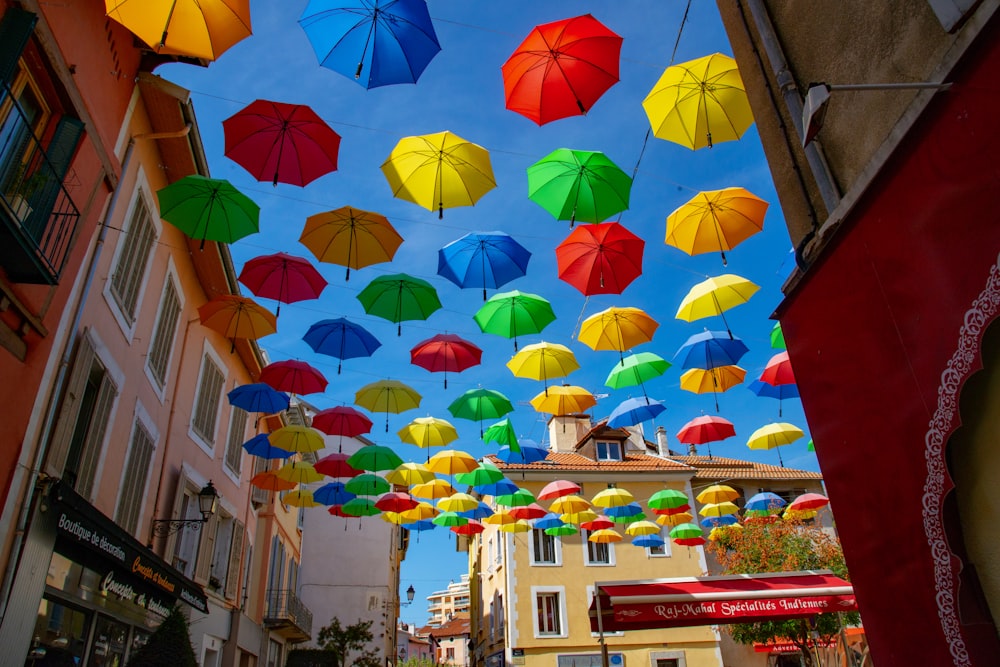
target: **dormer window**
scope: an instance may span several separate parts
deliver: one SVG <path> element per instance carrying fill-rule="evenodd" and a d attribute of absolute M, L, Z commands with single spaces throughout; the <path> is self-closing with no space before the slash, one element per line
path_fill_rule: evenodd
<path fill-rule="evenodd" d="M 598 441 L 596 444 L 597 460 L 602 461 L 622 461 L 622 444 L 619 442 Z"/>

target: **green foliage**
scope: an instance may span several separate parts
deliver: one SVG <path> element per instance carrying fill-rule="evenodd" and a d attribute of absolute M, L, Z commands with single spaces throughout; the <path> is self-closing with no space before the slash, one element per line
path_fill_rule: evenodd
<path fill-rule="evenodd" d="M 433 659 L 427 658 L 414 658 L 412 657 L 405 661 L 397 661 L 397 667 L 443 667 L 443 663 L 439 663 Z"/>
<path fill-rule="evenodd" d="M 336 659 L 331 652 L 321 649 L 293 649 L 288 654 L 285 667 L 336 667 Z"/>
<path fill-rule="evenodd" d="M 199 667 L 191 643 L 187 620 L 176 606 L 157 629 L 153 632 L 145 646 L 131 656 L 127 667 Z"/>
<path fill-rule="evenodd" d="M 317 643 L 323 650 L 332 654 L 335 658 L 334 667 L 381 667 L 381 663 L 378 653 L 367 649 L 366 645 L 374 638 L 371 632 L 372 621 L 360 621 L 348 626 L 342 626 L 339 618 L 334 617 L 329 625 L 322 627 L 317 636 Z M 348 656 L 355 652 L 359 654 L 348 662 Z"/>

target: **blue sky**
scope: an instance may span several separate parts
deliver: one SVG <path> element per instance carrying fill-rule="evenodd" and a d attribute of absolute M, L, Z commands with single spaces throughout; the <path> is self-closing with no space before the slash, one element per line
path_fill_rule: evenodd
<path fill-rule="evenodd" d="M 407 382 L 424 396 L 419 409 L 390 417 L 388 435 L 378 414 L 372 440 L 395 448 L 405 460 L 424 461 L 427 452 L 398 443 L 395 432 L 414 417 L 431 415 L 453 421 L 462 438 L 454 445 L 479 457 L 494 450 L 478 441 L 479 424 L 450 418 L 446 406 L 464 391 L 480 386 L 505 392 L 518 409 L 510 416 L 521 436 L 543 440 L 545 418 L 527 405 L 542 384 L 513 377 L 505 366 L 513 351 L 511 340 L 482 334 L 471 317 L 482 303 L 481 289 L 462 290 L 437 275 L 437 249 L 471 231 L 502 230 L 533 252 L 527 275 L 502 287 L 537 293 L 551 300 L 558 319 L 539 336 L 522 337 L 521 344 L 543 340 L 569 345 L 583 367 L 566 380 L 603 395 L 593 415 L 601 418 L 637 391 L 611 390 L 602 384 L 618 353 L 593 351 L 572 338 L 578 320 L 611 306 L 636 306 L 649 312 L 661 324 L 652 342 L 636 349 L 670 358 L 691 334 L 723 327 L 718 317 L 689 323 L 673 318 L 679 303 L 692 286 L 710 276 L 735 272 L 762 286 L 750 302 L 726 313 L 733 332 L 751 348 L 741 363 L 751 381 L 774 353 L 768 340 L 790 244 L 754 126 L 740 140 L 696 151 L 651 137 L 643 150 L 648 122 L 640 103 L 670 62 L 686 2 L 627 0 L 621 2 L 509 0 L 501 3 L 431 0 L 428 5 L 442 48 L 416 84 L 367 89 L 321 66 L 297 21 L 307 1 L 253 3 L 253 34 L 206 69 L 177 64 L 161 67 L 156 73 L 191 90 L 213 177 L 227 179 L 261 206 L 261 232 L 231 246 L 237 270 L 252 257 L 281 251 L 313 259 L 298 241 L 306 216 L 347 205 L 385 214 L 405 239 L 393 262 L 355 271 L 345 284 L 343 267 L 315 263 L 330 283 L 319 300 L 281 306 L 278 333 L 260 341 L 272 359 L 298 358 L 315 365 L 331 380 L 326 394 L 307 397 L 320 408 L 352 403 L 356 389 L 384 377 Z M 587 298 L 556 277 L 554 248 L 571 230 L 527 198 L 526 167 L 559 147 L 602 151 L 630 174 L 642 154 L 623 224 L 646 241 L 643 275 L 621 294 Z M 586 115 L 540 126 L 505 108 L 500 67 L 534 25 L 589 13 L 622 36 L 621 78 Z M 309 105 L 343 137 L 338 170 L 303 188 L 259 182 L 223 155 L 222 121 L 257 98 Z M 379 168 L 400 137 L 449 130 L 488 149 L 498 186 L 472 207 L 445 210 L 444 218 L 393 196 Z M 716 254 L 691 257 L 663 243 L 666 216 L 699 191 L 740 185 L 771 203 L 763 231 L 730 252 L 727 268 Z M 400 338 L 393 323 L 366 315 L 355 295 L 375 276 L 404 271 L 434 284 L 445 306 L 424 322 L 404 322 Z M 403 610 L 402 620 L 422 624 L 426 619 L 422 599 L 465 571 L 464 555 L 454 553 L 454 542 L 444 530 L 421 533 L 404 562 L 401 590 L 413 584 L 418 602 Z M 720 414 L 735 423 L 738 436 L 714 445 L 712 453 L 777 464 L 776 452 L 753 452 L 744 445 L 751 431 L 778 418 L 778 402 L 757 397 L 741 385 L 719 396 Z M 364 326 L 384 344 L 370 360 L 348 360 L 338 377 L 336 359 L 316 354 L 300 339 L 312 322 L 342 315 Z M 458 375 L 449 374 L 447 391 L 440 376 L 409 365 L 409 349 L 419 341 L 441 332 L 461 334 L 484 349 L 483 364 Z M 677 366 L 647 385 L 649 396 L 664 401 L 669 408 L 647 432 L 662 424 L 678 449 L 674 435 L 687 420 L 716 411 L 712 397 L 680 391 Z M 732 55 L 714 2 L 693 2 L 674 59 L 681 62 L 717 52 Z M 816 458 L 805 450 L 807 437 L 782 451 L 786 466 L 817 470 Z M 808 430 L 798 401 L 783 401 L 783 420 Z"/>

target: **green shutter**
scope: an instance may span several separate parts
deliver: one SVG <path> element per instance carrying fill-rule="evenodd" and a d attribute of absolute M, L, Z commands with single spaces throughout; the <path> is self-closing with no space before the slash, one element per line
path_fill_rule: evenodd
<path fill-rule="evenodd" d="M 18 59 L 26 46 L 37 21 L 37 15 L 17 8 L 9 8 L 0 21 L 0 89 L 0 102 L 6 95 L 6 89 L 9 85 L 17 68 Z"/>
<path fill-rule="evenodd" d="M 47 222 L 61 191 L 61 186 L 84 131 L 84 124 L 78 119 L 68 116 L 62 116 L 58 123 L 48 147 L 45 152 L 51 172 L 40 164 L 38 173 L 47 175 L 44 185 L 31 198 L 31 206 L 37 214 L 33 216 L 33 220 Z"/>

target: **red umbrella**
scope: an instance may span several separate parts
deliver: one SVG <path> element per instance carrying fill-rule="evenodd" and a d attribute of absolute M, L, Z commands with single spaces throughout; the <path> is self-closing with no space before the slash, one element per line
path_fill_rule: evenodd
<path fill-rule="evenodd" d="M 481 521 L 470 519 L 468 523 L 458 526 L 452 526 L 451 531 L 459 535 L 475 535 L 483 532 L 485 528 Z"/>
<path fill-rule="evenodd" d="M 312 426 L 326 434 L 353 437 L 371 432 L 373 422 L 363 413 L 353 408 L 345 406 L 339 406 L 318 411 L 312 418 Z"/>
<path fill-rule="evenodd" d="M 735 427 L 733 423 L 721 417 L 708 415 L 689 420 L 678 432 L 677 437 L 680 443 L 698 445 L 726 439 L 735 435 Z M 711 458 L 710 446 L 708 454 Z"/>
<path fill-rule="evenodd" d="M 813 510 L 822 508 L 829 504 L 829 499 L 825 496 L 815 493 L 804 493 L 795 498 L 788 506 L 787 509 L 796 510 Z"/>
<path fill-rule="evenodd" d="M 760 377 L 760 380 L 774 386 L 790 384 L 795 384 L 795 379 L 787 350 L 776 354 L 770 359 Z"/>
<path fill-rule="evenodd" d="M 447 388 L 447 372 L 461 372 L 471 367 L 481 363 L 482 350 L 472 343 L 456 335 L 450 334 L 438 334 L 415 345 L 411 350 L 411 363 L 432 372 L 445 372 L 444 388 Z"/>
<path fill-rule="evenodd" d="M 576 483 L 564 480 L 556 480 L 549 483 L 538 493 L 537 498 L 540 500 L 550 500 L 569 495 L 577 494 L 581 493 L 581 487 Z"/>
<path fill-rule="evenodd" d="M 378 498 L 375 503 L 375 507 L 384 512 L 386 511 L 400 513 L 414 508 L 420 503 L 409 494 L 402 492 L 387 492 Z"/>
<path fill-rule="evenodd" d="M 245 168 L 259 181 L 271 180 L 275 186 L 279 182 L 303 186 L 328 173 L 336 170 L 340 138 L 309 106 L 257 100 L 223 122 L 225 141 L 224 154 Z"/>
<path fill-rule="evenodd" d="M 532 503 L 528 505 L 511 508 L 507 513 L 518 519 L 532 520 L 544 517 L 547 513 L 547 511 L 536 503 Z"/>
<path fill-rule="evenodd" d="M 263 368 L 259 380 L 277 390 L 301 395 L 324 392 L 328 382 L 325 377 L 317 370 L 305 362 L 294 360 L 284 360 L 269 364 Z"/>
<path fill-rule="evenodd" d="M 619 294 L 642 273 L 642 258 L 645 242 L 617 222 L 609 222 L 576 227 L 556 249 L 559 278 L 572 285 L 587 296 L 598 294 Z"/>
<path fill-rule="evenodd" d="M 355 469 L 346 462 L 350 455 L 342 453 L 333 453 L 319 459 L 313 466 L 318 473 L 334 478 L 352 478 L 362 473 L 362 471 Z"/>
<path fill-rule="evenodd" d="M 691 509 L 690 505 L 685 503 L 677 507 L 672 508 L 668 508 L 652 509 L 652 512 L 657 515 L 671 515 L 686 512 Z"/>
<path fill-rule="evenodd" d="M 585 522 L 580 525 L 581 528 L 588 531 L 594 531 L 613 528 L 615 527 L 615 523 L 605 516 L 598 516 L 597 518 L 591 521 Z"/>
<path fill-rule="evenodd" d="M 257 257 L 246 262 L 238 278 L 254 295 L 279 301 L 277 313 L 280 313 L 280 304 L 318 298 L 323 290 L 327 286 L 327 282 L 307 260 L 280 252 L 275 254 Z"/>
<path fill-rule="evenodd" d="M 619 81 L 619 64 L 622 38 L 587 13 L 581 16 L 536 26 L 502 66 L 507 108 L 521 114 L 540 125 L 566 117 L 585 114 L 607 89 Z"/>
<path fill-rule="evenodd" d="M 707 542 L 704 537 L 693 537 L 691 538 L 675 538 L 673 541 L 679 545 L 688 546 L 699 546 L 703 545 Z"/>
<path fill-rule="evenodd" d="M 334 516 L 345 518 L 355 518 L 351 515 L 348 515 L 342 511 L 342 505 L 333 505 L 328 508 L 328 513 Z"/>

